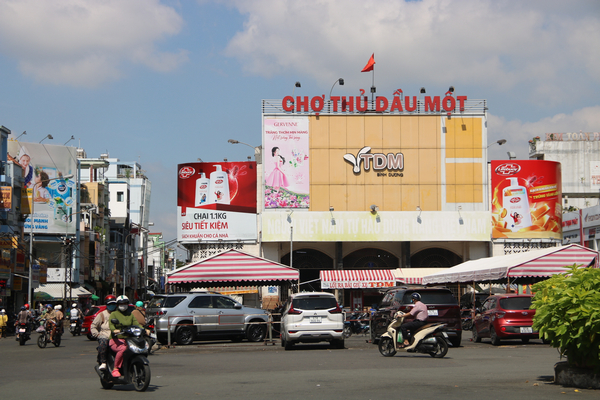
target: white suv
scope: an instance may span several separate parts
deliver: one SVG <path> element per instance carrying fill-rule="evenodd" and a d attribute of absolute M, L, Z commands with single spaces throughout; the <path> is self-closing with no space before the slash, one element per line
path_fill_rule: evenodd
<path fill-rule="evenodd" d="M 287 300 L 283 308 L 281 320 L 281 344 L 288 351 L 296 343 L 311 343 L 327 341 L 333 346 L 340 349 L 344 348 L 344 338 L 343 334 L 344 322 L 344 315 L 333 294 L 322 292 L 307 292 L 294 294 Z"/>

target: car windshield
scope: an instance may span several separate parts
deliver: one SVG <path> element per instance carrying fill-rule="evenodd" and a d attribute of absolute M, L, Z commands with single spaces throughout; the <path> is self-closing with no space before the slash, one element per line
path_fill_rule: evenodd
<path fill-rule="evenodd" d="M 458 305 L 456 300 L 450 291 L 442 290 L 424 290 L 422 291 L 407 291 L 404 295 L 403 301 L 406 305 L 411 303 L 411 293 L 418 292 L 421 296 L 421 301 L 425 304 L 433 304 L 454 305 Z"/>
<path fill-rule="evenodd" d="M 500 299 L 500 308 L 507 310 L 526 310 L 530 309 L 531 303 L 531 297 L 513 297 L 511 298 L 506 298 Z"/>
<path fill-rule="evenodd" d="M 308 310 L 324 310 L 334 308 L 337 306 L 337 302 L 335 298 L 327 296 L 328 297 L 322 297 L 318 296 L 312 297 L 304 297 L 296 298 L 292 301 L 292 305 L 295 309 Z"/>
<path fill-rule="evenodd" d="M 85 315 L 86 316 L 91 316 L 95 314 L 99 311 L 99 308 L 97 307 L 91 307 L 87 312 Z"/>
<path fill-rule="evenodd" d="M 178 304 L 185 299 L 185 296 L 168 296 L 170 297 L 162 296 L 154 296 L 150 303 L 149 302 L 148 308 L 173 308 Z"/>

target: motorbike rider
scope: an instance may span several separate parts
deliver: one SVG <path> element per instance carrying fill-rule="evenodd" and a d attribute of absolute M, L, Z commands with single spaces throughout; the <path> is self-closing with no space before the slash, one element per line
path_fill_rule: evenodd
<path fill-rule="evenodd" d="M 134 325 L 143 328 L 129 310 L 129 298 L 123 294 L 117 298 L 117 309 L 110 314 L 110 321 L 109 325 L 112 333 L 112 338 L 110 341 L 110 347 L 116 354 L 114 368 L 112 372 L 112 377 L 120 377 L 121 375 L 119 371 L 123 362 L 123 355 L 127 347 L 125 340 L 126 336 L 120 334 L 120 331 L 113 322 L 113 318 L 118 320 L 118 326 L 122 326 L 125 327 Z"/>
<path fill-rule="evenodd" d="M 414 332 L 426 324 L 426 320 L 428 319 L 428 315 L 427 306 L 421 302 L 421 296 L 418 292 L 411 293 L 411 301 L 413 302 L 414 306 L 406 317 L 414 319 L 412 321 L 403 323 L 400 327 L 404 341 L 402 347 L 405 347 L 409 345 L 408 336 L 409 330 L 412 334 Z"/>
<path fill-rule="evenodd" d="M 77 304 L 78 303 L 73 303 L 70 312 L 70 321 L 79 323 L 83 314 L 79 308 Z"/>
<path fill-rule="evenodd" d="M 8 317 L 6 314 L 5 309 L 2 309 L 0 312 L 0 338 L 3 338 L 5 334 L 6 327 L 8 319 Z"/>
<path fill-rule="evenodd" d="M 26 328 L 28 332 L 29 330 L 31 319 L 31 315 L 28 310 L 26 306 L 22 306 L 20 311 L 17 316 L 17 321 L 16 319 L 15 325 L 16 327 L 23 323 L 26 324 Z M 16 339 L 19 340 L 19 333 L 17 329 L 17 332 Z"/>
<path fill-rule="evenodd" d="M 99 369 L 103 370 L 107 368 L 106 363 L 106 356 L 110 338 L 111 337 L 110 322 L 110 313 L 116 310 L 117 306 L 116 296 L 112 295 L 107 295 L 104 300 L 106 305 L 106 309 L 99 313 L 94 319 L 91 325 L 90 330 L 93 337 L 97 338 L 98 344 L 97 351 L 98 349 L 98 357 L 100 364 Z"/>
<path fill-rule="evenodd" d="M 60 304 L 55 307 L 55 311 L 57 327 L 57 332 L 59 332 L 61 336 L 64 332 L 63 328 L 64 314 L 62 311 L 62 305 L 60 305 Z"/>
<path fill-rule="evenodd" d="M 146 315 L 145 310 L 143 307 L 144 305 L 142 301 L 137 301 L 135 305 L 135 309 L 132 312 L 132 314 L 136 319 L 140 325 L 144 326 L 146 323 Z"/>

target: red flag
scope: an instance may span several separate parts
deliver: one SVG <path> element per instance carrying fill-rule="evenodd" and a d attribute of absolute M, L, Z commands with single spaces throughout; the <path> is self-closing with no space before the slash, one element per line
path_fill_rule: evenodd
<path fill-rule="evenodd" d="M 374 58 L 374 53 L 373 53 L 365 67 L 363 68 L 361 72 L 368 72 L 373 70 L 374 68 L 375 63 Z"/>

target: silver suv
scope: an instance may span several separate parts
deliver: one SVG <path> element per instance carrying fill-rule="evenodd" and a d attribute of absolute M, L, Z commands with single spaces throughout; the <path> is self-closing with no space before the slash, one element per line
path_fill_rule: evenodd
<path fill-rule="evenodd" d="M 264 340 L 269 316 L 265 310 L 246 307 L 240 304 L 230 297 L 215 293 L 195 292 L 154 296 L 147 308 L 146 313 L 148 319 L 155 319 L 157 338 L 160 343 L 166 344 L 168 339 L 167 332 L 171 330 L 171 340 L 181 345 L 189 345 L 196 339 L 210 338 L 214 339 L 229 338 L 236 341 L 246 338 L 250 341 L 256 342 Z"/>

